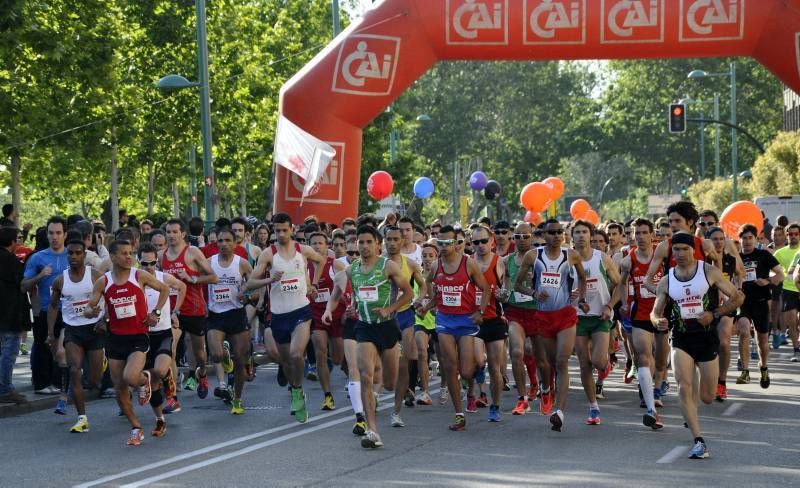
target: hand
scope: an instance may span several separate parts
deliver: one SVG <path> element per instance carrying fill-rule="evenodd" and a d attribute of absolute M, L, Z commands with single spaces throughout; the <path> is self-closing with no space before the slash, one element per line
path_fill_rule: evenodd
<path fill-rule="evenodd" d="M 308 289 L 307 292 L 307 296 L 310 301 L 315 302 L 318 294 L 317 289 L 315 285 L 311 285 Z"/>
<path fill-rule="evenodd" d="M 621 316 L 625 317 L 629 317 L 629 309 L 627 304 L 623 304 L 620 308 L 620 312 Z"/>
<path fill-rule="evenodd" d="M 54 335 L 48 335 L 45 342 L 48 347 L 53 348 L 56 342 L 56 339 Z"/>
<path fill-rule="evenodd" d="M 146 317 L 144 323 L 149 327 L 151 327 L 157 324 L 159 320 L 159 317 L 154 314 L 156 313 L 150 312 Z"/>
<path fill-rule="evenodd" d="M 713 313 L 709 311 L 705 311 L 697 320 L 700 325 L 704 326 L 704 327 L 709 325 L 713 322 L 714 318 L 714 317 Z"/>
<path fill-rule="evenodd" d="M 107 330 L 106 322 L 101 320 L 94 325 L 94 332 L 97 334 L 104 334 Z"/>
<path fill-rule="evenodd" d="M 578 304 L 578 308 L 585 314 L 589 312 L 590 309 L 589 304 L 584 301 Z"/>
<path fill-rule="evenodd" d="M 770 280 L 765 278 L 759 278 L 754 282 L 759 286 L 767 286 L 771 284 Z"/>
<path fill-rule="evenodd" d="M 48 265 L 44 267 L 40 273 L 40 274 L 43 278 L 51 275 L 53 271 L 52 267 L 49 265 Z"/>
<path fill-rule="evenodd" d="M 381 319 L 386 319 L 391 316 L 392 313 L 389 307 L 381 307 L 383 308 L 378 308 L 377 311 L 378 314 Z"/>
<path fill-rule="evenodd" d="M 271 272 L 271 274 L 270 278 L 272 282 L 276 282 L 280 280 L 283 275 L 283 272 L 281 271 L 274 271 L 276 272 Z"/>
<path fill-rule="evenodd" d="M 538 299 L 537 300 L 537 301 L 542 302 L 546 301 L 549 297 L 549 295 L 546 291 L 542 290 L 534 294 L 534 298 Z"/>
<path fill-rule="evenodd" d="M 578 290 L 576 289 L 577 290 L 572 290 L 570 294 L 570 301 L 575 301 L 579 296 Z"/>
<path fill-rule="evenodd" d="M 473 313 L 471 317 L 473 322 L 476 324 L 480 325 L 484 322 L 484 318 L 482 313 L 479 309 Z"/>
<path fill-rule="evenodd" d="M 496 290 L 495 295 L 498 300 L 504 303 L 506 303 L 510 297 L 511 293 L 510 291 L 504 288 L 500 288 Z"/>
<path fill-rule="evenodd" d="M 657 323 L 656 325 L 656 329 L 662 332 L 668 330 L 668 321 L 666 318 L 662 317 L 660 318 L 659 318 Z"/>
<path fill-rule="evenodd" d="M 173 329 L 179 329 L 179 323 L 177 314 L 173 314 L 175 313 L 171 314 L 171 325 Z"/>
<path fill-rule="evenodd" d="M 98 316 L 100 312 L 101 309 L 98 302 L 98 304 L 93 307 L 89 307 L 88 305 L 84 311 L 83 315 L 88 318 L 93 318 Z"/>
<path fill-rule="evenodd" d="M 332 314 L 327 308 L 321 318 L 323 324 L 328 325 L 331 323 L 332 319 Z"/>
<path fill-rule="evenodd" d="M 613 317 L 613 310 L 608 306 L 605 306 L 601 315 L 601 320 L 606 321 L 610 321 Z"/>
<path fill-rule="evenodd" d="M 237 298 L 240 303 L 244 304 L 248 303 L 249 300 L 247 298 L 244 293 L 239 293 L 238 297 Z"/>
<path fill-rule="evenodd" d="M 192 283 L 192 279 L 191 278 L 188 274 L 185 269 L 182 268 L 178 270 L 177 274 L 177 278 L 185 282 Z"/>

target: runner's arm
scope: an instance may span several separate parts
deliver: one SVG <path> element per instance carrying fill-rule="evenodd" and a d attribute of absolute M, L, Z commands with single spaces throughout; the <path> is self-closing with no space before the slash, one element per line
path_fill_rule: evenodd
<path fill-rule="evenodd" d="M 711 263 L 718 268 L 722 270 L 722 257 L 715 249 L 713 244 L 711 240 L 707 239 L 702 239 L 703 245 L 703 250 L 707 258 L 707 262 Z"/>
<path fill-rule="evenodd" d="M 656 297 L 654 305 L 650 315 L 650 319 L 653 326 L 662 331 L 666 330 L 668 326 L 668 321 L 664 316 L 664 312 L 666 307 L 668 295 L 668 279 L 662 279 L 659 283 L 656 289 Z"/>
<path fill-rule="evenodd" d="M 418 296 L 417 300 L 420 304 L 427 296 L 427 289 L 426 284 L 421 267 L 411 260 L 407 260 L 408 264 L 411 265 L 412 273 L 412 277 L 413 281 L 417 284 L 418 290 Z"/>
<path fill-rule="evenodd" d="M 54 280 L 52 287 L 50 303 L 48 307 L 47 318 L 47 322 L 48 338 L 54 336 L 54 329 L 57 316 L 60 305 L 61 291 L 63 284 L 63 274 Z"/>
<path fill-rule="evenodd" d="M 479 266 L 475 260 L 469 259 L 467 261 L 467 270 L 469 275 L 476 287 L 480 288 L 483 294 L 488 299 L 481 300 L 480 311 L 481 315 L 485 314 L 485 310 L 488 305 L 492 290 L 482 273 Z"/>
<path fill-rule="evenodd" d="M 178 291 L 178 296 L 177 296 L 174 308 L 171 312 L 171 314 L 176 315 L 178 314 L 180 310 L 186 295 L 187 288 L 185 283 L 168 273 L 163 273 L 164 281 L 169 288 L 174 289 Z"/>
<path fill-rule="evenodd" d="M 99 301 L 103 298 L 103 294 L 106 284 L 106 277 L 103 275 L 93 283 L 92 295 L 83 316 L 90 318 L 96 317 L 100 313 Z"/>
<path fill-rule="evenodd" d="M 645 288 L 649 290 L 652 294 L 657 292 L 657 286 L 654 280 L 654 278 L 663 262 L 667 258 L 669 249 L 668 248 L 669 241 L 665 240 L 658 244 L 654 252 L 654 255 L 651 261 L 646 274 L 644 284 Z"/>
<path fill-rule="evenodd" d="M 392 261 L 387 259 L 385 270 L 385 276 L 393 281 L 395 285 L 402 294 L 395 302 L 386 307 L 390 312 L 390 314 L 394 313 L 399 309 L 411 302 L 413 295 L 413 291 L 408 281 L 404 280 L 400 274 L 400 269 L 398 265 Z"/>
<path fill-rule="evenodd" d="M 628 312 L 628 285 L 631 263 L 630 254 L 621 260 L 619 265 L 620 269 L 620 280 L 617 286 L 621 304 L 621 313 L 627 316 Z"/>
<path fill-rule="evenodd" d="M 349 266 L 345 270 L 338 272 L 334 275 L 334 286 L 322 317 L 323 323 L 329 324 L 332 318 L 332 312 L 337 308 L 346 288 L 349 277 Z"/>
<path fill-rule="evenodd" d="M 191 255 L 190 259 L 193 261 L 197 268 L 199 275 L 196 279 L 195 284 L 214 284 L 218 283 L 218 278 L 210 266 L 209 262 L 198 248 L 191 246 L 187 253 Z"/>
<path fill-rule="evenodd" d="M 733 283 L 725 279 L 720 269 L 705 262 L 705 271 L 709 284 L 713 286 L 715 284 L 722 293 L 727 297 L 717 309 L 716 312 L 719 316 L 727 315 L 733 312 L 741 305 L 744 300 L 744 293 L 736 287 Z"/>
<path fill-rule="evenodd" d="M 307 259 L 312 261 L 316 263 L 314 276 L 312 277 L 311 286 L 317 287 L 325 264 L 327 260 L 327 256 L 323 256 L 316 252 L 309 246 L 305 245 L 301 245 L 302 255 Z"/>
<path fill-rule="evenodd" d="M 436 308 L 437 300 L 438 299 L 437 290 L 434 281 L 435 276 L 438 269 L 438 260 L 437 262 L 432 263 L 430 272 L 428 274 L 426 282 L 428 288 L 428 292 L 427 297 L 428 301 L 427 306 L 421 307 L 423 314 L 427 312 Z"/>
<path fill-rule="evenodd" d="M 528 250 L 524 256 L 515 280 L 513 290 L 528 296 L 534 296 L 535 292 L 534 288 L 530 287 L 525 283 L 525 279 L 531 266 L 533 265 L 535 257 L 533 250 Z"/>
<path fill-rule="evenodd" d="M 582 264 L 582 257 L 575 251 L 571 249 L 568 252 L 570 264 L 574 267 L 579 282 L 578 291 L 578 305 L 585 305 L 586 303 L 585 299 L 586 295 L 586 274 Z M 586 310 L 584 310 L 585 314 Z"/>
<path fill-rule="evenodd" d="M 266 277 L 267 272 L 271 267 L 273 255 L 271 249 L 266 249 L 261 254 L 251 275 L 245 284 L 244 289 L 247 290 L 253 290 L 264 287 L 272 283 L 272 279 Z M 259 279 L 257 276 L 264 276 L 264 278 Z"/>

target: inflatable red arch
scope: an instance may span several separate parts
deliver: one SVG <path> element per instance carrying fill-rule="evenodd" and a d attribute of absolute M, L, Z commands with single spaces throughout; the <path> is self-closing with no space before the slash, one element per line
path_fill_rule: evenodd
<path fill-rule="evenodd" d="M 439 60 L 548 60 L 752 56 L 792 89 L 800 92 L 800 0 L 384 0 L 343 32 L 281 88 L 281 113 L 306 131 L 334 146 L 337 153 L 317 190 L 299 208 L 303 181 L 282 167 L 277 167 L 273 211 L 304 217 L 312 213 L 325 221 L 335 222 L 358 213 L 362 129 Z"/>

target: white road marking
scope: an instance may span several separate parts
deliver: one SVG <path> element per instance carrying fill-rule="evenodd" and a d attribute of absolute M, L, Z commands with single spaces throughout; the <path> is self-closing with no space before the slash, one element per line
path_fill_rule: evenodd
<path fill-rule="evenodd" d="M 743 404 L 741 403 L 735 403 L 731 405 L 721 414 L 724 416 L 732 416 L 736 414 L 743 406 Z"/>
<path fill-rule="evenodd" d="M 672 463 L 677 460 L 680 456 L 685 454 L 687 452 L 685 446 L 677 446 L 670 451 L 662 457 L 656 462 L 659 464 L 667 464 Z"/>

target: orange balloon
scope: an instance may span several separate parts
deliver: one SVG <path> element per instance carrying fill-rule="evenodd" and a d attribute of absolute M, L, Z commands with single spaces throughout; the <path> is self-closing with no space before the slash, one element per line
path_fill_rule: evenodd
<path fill-rule="evenodd" d="M 527 184 L 523 189 L 520 196 L 520 200 L 524 208 L 533 212 L 542 212 L 547 206 L 551 199 L 551 191 L 549 187 L 543 183 L 539 182 Z"/>
<path fill-rule="evenodd" d="M 599 216 L 595 210 L 591 209 L 589 209 L 583 216 L 581 219 L 589 222 L 596 226 L 598 225 L 600 221 Z"/>
<path fill-rule="evenodd" d="M 539 212 L 533 212 L 529 210 L 526 214 L 524 218 L 525 222 L 527 222 L 533 225 L 537 225 L 537 226 L 544 220 Z"/>
<path fill-rule="evenodd" d="M 760 208 L 752 202 L 748 201 L 738 201 L 728 206 L 723 212 L 720 218 L 720 226 L 728 237 L 732 239 L 738 239 L 738 234 L 741 226 L 745 224 L 751 224 L 755 226 L 760 234 L 763 229 L 763 217 Z"/>
<path fill-rule="evenodd" d="M 582 219 L 584 216 L 591 208 L 590 204 L 584 199 L 577 199 L 571 204 L 570 208 L 570 212 L 571 216 L 575 219 Z"/>
<path fill-rule="evenodd" d="M 563 196 L 564 191 L 565 187 L 564 183 L 560 178 L 556 177 L 549 177 L 541 181 L 551 189 L 551 200 L 557 200 Z"/>

